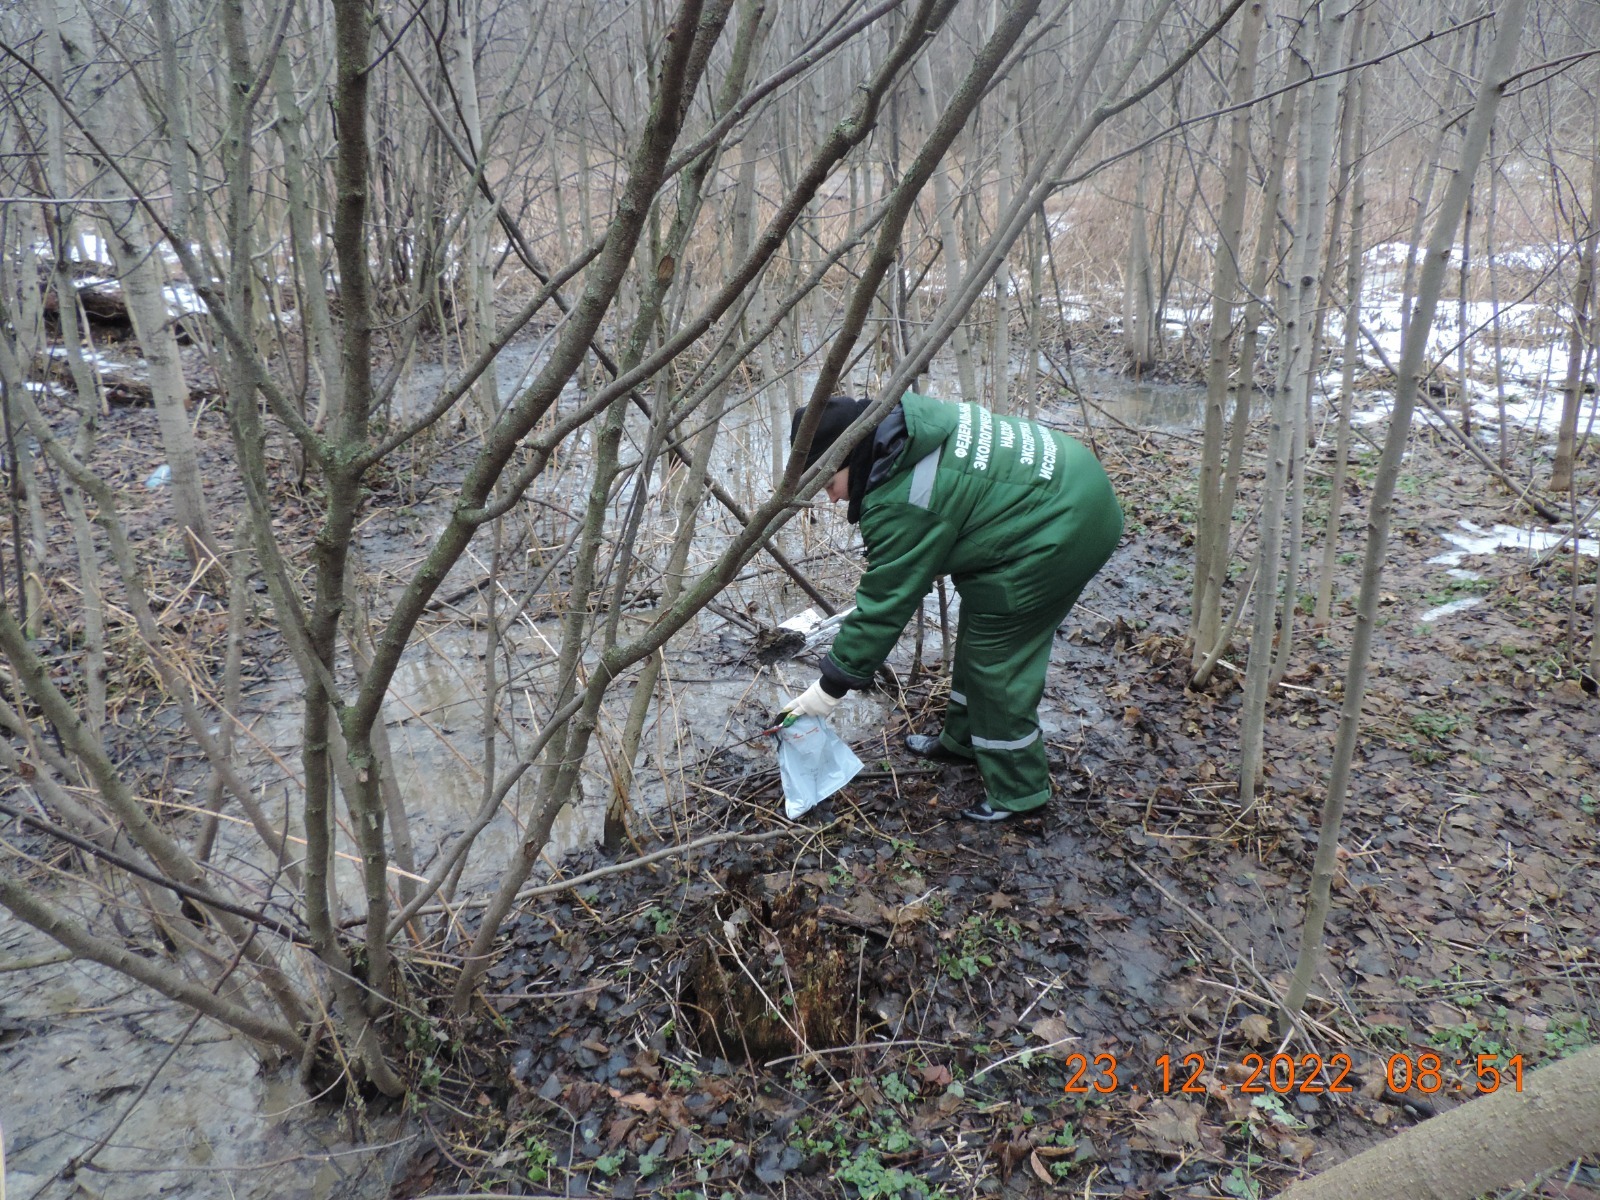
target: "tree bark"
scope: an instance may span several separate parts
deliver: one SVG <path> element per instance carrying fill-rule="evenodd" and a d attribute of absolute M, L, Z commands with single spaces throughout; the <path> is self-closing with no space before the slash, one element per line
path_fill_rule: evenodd
<path fill-rule="evenodd" d="M 105 217 L 106 239 L 123 292 L 127 313 L 145 359 L 158 426 L 171 476 L 170 490 L 186 556 L 199 567 L 218 554 L 218 544 L 211 528 L 201 483 L 197 449 L 187 413 L 189 390 L 168 310 L 159 266 L 160 258 L 146 234 L 143 214 L 137 204 L 128 198 L 110 199 L 121 189 L 121 181 L 100 164 L 95 186 L 108 198 L 100 205 Z M 78 108 L 79 119 L 100 138 L 102 145 L 109 145 L 118 98 L 113 79 L 107 75 L 94 47 L 88 19 L 65 0 L 57 0 L 54 36 L 59 40 L 67 68 L 80 76 L 84 97 Z"/>
<path fill-rule="evenodd" d="M 1507 1069 L 1497 1090 L 1427 1120 L 1306 1181 L 1294 1184 L 1280 1194 L 1280 1200 L 1465 1200 L 1499 1191 L 1540 1172 L 1600 1151 L 1600 1047 L 1593 1047 L 1530 1073 L 1518 1092 Z"/>
<path fill-rule="evenodd" d="M 1319 6 L 1319 24 L 1323 24 L 1317 51 L 1317 80 L 1302 137 L 1302 167 L 1296 174 L 1303 183 L 1302 229 L 1296 231 L 1299 251 L 1293 284 L 1298 336 L 1291 342 L 1289 372 L 1290 391 L 1292 491 L 1289 500 L 1287 548 L 1282 595 L 1278 610 L 1277 641 L 1268 682 L 1274 688 L 1283 681 L 1293 649 L 1302 560 L 1305 475 L 1313 387 L 1322 357 L 1322 316 L 1318 300 L 1327 293 L 1322 281 L 1331 267 L 1325 260 L 1327 210 L 1338 115 L 1339 77 L 1334 73 L 1341 60 L 1349 10 L 1341 8 L 1330 19 Z"/>
<path fill-rule="evenodd" d="M 1358 71 L 1350 82 L 1346 104 L 1345 127 L 1341 137 L 1341 167 L 1348 190 L 1349 232 L 1346 251 L 1345 306 L 1340 390 L 1336 418 L 1335 449 L 1319 579 L 1313 611 L 1313 627 L 1325 627 L 1330 619 L 1333 583 L 1339 550 L 1350 440 L 1356 370 L 1360 362 L 1362 294 L 1366 204 L 1364 155 L 1367 89 L 1365 73 Z M 1357 9 L 1350 56 L 1352 64 L 1361 58 L 1365 42 L 1367 7 Z"/>
<path fill-rule="evenodd" d="M 1151 163 L 1149 152 L 1141 152 L 1136 164 L 1135 195 L 1129 219 L 1129 232 L 1124 262 L 1123 341 L 1127 370 L 1137 378 L 1155 367 L 1156 356 L 1154 279 L 1150 255 L 1148 231 L 1148 179 Z"/>
<path fill-rule="evenodd" d="M 1212 297 L 1207 374 L 1207 395 L 1204 409 L 1191 615 L 1191 664 L 1197 671 L 1217 642 L 1220 625 L 1220 582 L 1226 568 L 1218 569 L 1213 559 L 1227 557 L 1231 514 L 1222 508 L 1222 493 L 1225 411 L 1230 376 L 1228 351 L 1233 342 L 1233 315 L 1241 273 L 1239 260 L 1248 191 L 1251 109 L 1241 105 L 1229 123 L 1229 156 L 1223 179 L 1224 193 L 1217 220 L 1216 241 L 1211 284 Z M 1240 29 L 1232 97 L 1236 104 L 1253 95 L 1261 30 L 1265 22 L 1265 0 L 1257 0 L 1248 7 Z M 1249 365 L 1240 370 L 1239 388 L 1248 388 Z"/>
<path fill-rule="evenodd" d="M 1583 370 L 1588 344 L 1587 332 L 1591 321 L 1590 311 L 1595 278 L 1597 252 L 1600 248 L 1600 184 L 1600 148 L 1598 146 L 1590 163 L 1588 229 L 1579 247 L 1576 279 L 1573 291 L 1567 366 L 1562 393 L 1562 408 L 1558 431 L 1557 445 L 1549 483 L 1550 490 L 1559 494 L 1572 489 L 1576 451 L 1578 415 L 1584 398 Z"/>
<path fill-rule="evenodd" d="M 1344 697 L 1318 839 L 1298 957 L 1283 1009 L 1283 1027 L 1291 1028 L 1309 992 L 1320 953 L 1337 860 L 1341 822 L 1360 725 L 1372 639 L 1382 581 L 1393 502 L 1432 325 L 1457 228 L 1516 56 L 1528 0 L 1508 0 L 1498 9 L 1496 39 L 1481 88 L 1463 136 L 1461 160 L 1448 187 L 1429 241 L 1418 288 L 1416 309 L 1405 336 L 1395 382 L 1394 409 L 1370 500 L 1368 535 L 1355 630 L 1346 675 Z"/>
<path fill-rule="evenodd" d="M 942 160 L 935 167 L 933 177 L 934 202 L 940 234 L 939 238 L 944 266 L 945 296 L 953 295 L 963 274 L 961 252 L 956 220 L 956 200 L 953 196 L 947 168 Z M 951 339 L 957 366 L 961 400 L 977 403 L 979 396 L 975 368 L 966 326 L 962 324 L 957 327 Z M 915 70 L 923 105 L 926 128 L 931 131 L 938 121 L 939 103 L 936 95 L 930 53 L 918 57 Z"/>

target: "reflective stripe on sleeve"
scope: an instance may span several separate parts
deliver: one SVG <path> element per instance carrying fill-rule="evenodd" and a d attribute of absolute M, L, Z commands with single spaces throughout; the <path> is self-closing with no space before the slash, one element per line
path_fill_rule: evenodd
<path fill-rule="evenodd" d="M 952 689 L 950 693 L 950 701 L 963 705 L 967 705 L 967 700 L 964 694 L 956 691 Z"/>
<path fill-rule="evenodd" d="M 911 505 L 925 509 L 930 507 L 933 487 L 942 451 L 941 445 L 915 464 L 909 490 L 908 501 Z"/>
<path fill-rule="evenodd" d="M 992 750 L 1015 750 L 1023 748 L 1031 744 L 1040 737 L 1040 730 L 1036 728 L 1026 736 L 1020 739 L 1008 740 L 986 739 L 974 735 L 971 739 L 974 748 Z"/>

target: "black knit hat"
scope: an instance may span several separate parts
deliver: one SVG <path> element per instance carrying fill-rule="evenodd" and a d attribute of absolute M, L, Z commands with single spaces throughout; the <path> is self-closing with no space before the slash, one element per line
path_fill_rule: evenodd
<path fill-rule="evenodd" d="M 808 470 L 828 451 L 845 431 L 870 406 L 871 400 L 836 396 L 826 402 L 819 425 L 813 438 L 803 467 Z M 800 409 L 792 413 L 790 439 L 793 444 L 806 410 Z M 867 429 L 860 436 L 870 438 L 871 430 Z"/>

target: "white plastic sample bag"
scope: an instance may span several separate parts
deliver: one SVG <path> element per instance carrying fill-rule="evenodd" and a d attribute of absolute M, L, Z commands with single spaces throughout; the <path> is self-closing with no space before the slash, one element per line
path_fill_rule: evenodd
<path fill-rule="evenodd" d="M 847 744 L 818 716 L 800 716 L 779 728 L 774 734 L 785 801 L 785 813 L 790 820 L 797 820 L 848 783 L 863 769 L 863 764 Z"/>

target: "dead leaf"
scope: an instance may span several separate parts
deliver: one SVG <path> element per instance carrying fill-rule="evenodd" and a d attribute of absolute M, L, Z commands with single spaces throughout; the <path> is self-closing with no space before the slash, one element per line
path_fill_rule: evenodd
<path fill-rule="evenodd" d="M 923 1081 L 928 1084 L 939 1087 L 947 1087 L 953 1080 L 952 1074 L 947 1066 L 939 1065 L 931 1065 L 921 1068 L 920 1075 Z"/>
<path fill-rule="evenodd" d="M 1057 1017 L 1047 1016 L 1034 1022 L 1030 1030 L 1032 1035 L 1048 1045 L 1057 1045 L 1073 1037 L 1072 1031 L 1063 1020 Z"/>
<path fill-rule="evenodd" d="M 1023 1140 L 998 1139 L 990 1145 L 990 1152 L 996 1163 L 1002 1183 L 1009 1180 L 1011 1174 L 1020 1161 L 1028 1154 L 1029 1147 Z"/>
<path fill-rule="evenodd" d="M 882 915 L 894 928 L 899 929 L 926 921 L 931 914 L 928 905 L 921 903 L 909 903 L 904 905 L 882 907 Z"/>
<path fill-rule="evenodd" d="M 1036 1148 L 1030 1155 L 1029 1162 L 1031 1170 L 1042 1183 L 1048 1186 L 1053 1185 L 1056 1181 L 1040 1158 L 1039 1152 Z"/>
<path fill-rule="evenodd" d="M 1308 1161 L 1317 1148 L 1314 1140 L 1308 1137 L 1284 1133 L 1277 1136 L 1277 1147 L 1279 1154 L 1284 1160 L 1301 1166 Z"/>
<path fill-rule="evenodd" d="M 1239 1032 L 1250 1045 L 1264 1045 L 1272 1039 L 1272 1023 L 1266 1016 L 1259 1014 L 1250 1014 L 1242 1019 L 1239 1024 Z"/>
<path fill-rule="evenodd" d="M 1179 1155 L 1200 1145 L 1199 1123 L 1203 1110 L 1199 1104 L 1178 1100 L 1162 1100 L 1153 1106 L 1140 1127 L 1140 1134 L 1130 1140 L 1130 1144 L 1161 1154 Z"/>
<path fill-rule="evenodd" d="M 642 1092 L 618 1096 L 617 1100 L 621 1104 L 647 1114 L 653 1114 L 659 1108 L 660 1100 Z"/>
<path fill-rule="evenodd" d="M 618 1117 L 612 1119 L 608 1124 L 605 1142 L 608 1151 L 613 1151 L 626 1140 L 628 1136 L 638 1125 L 640 1119 L 636 1117 Z"/>

